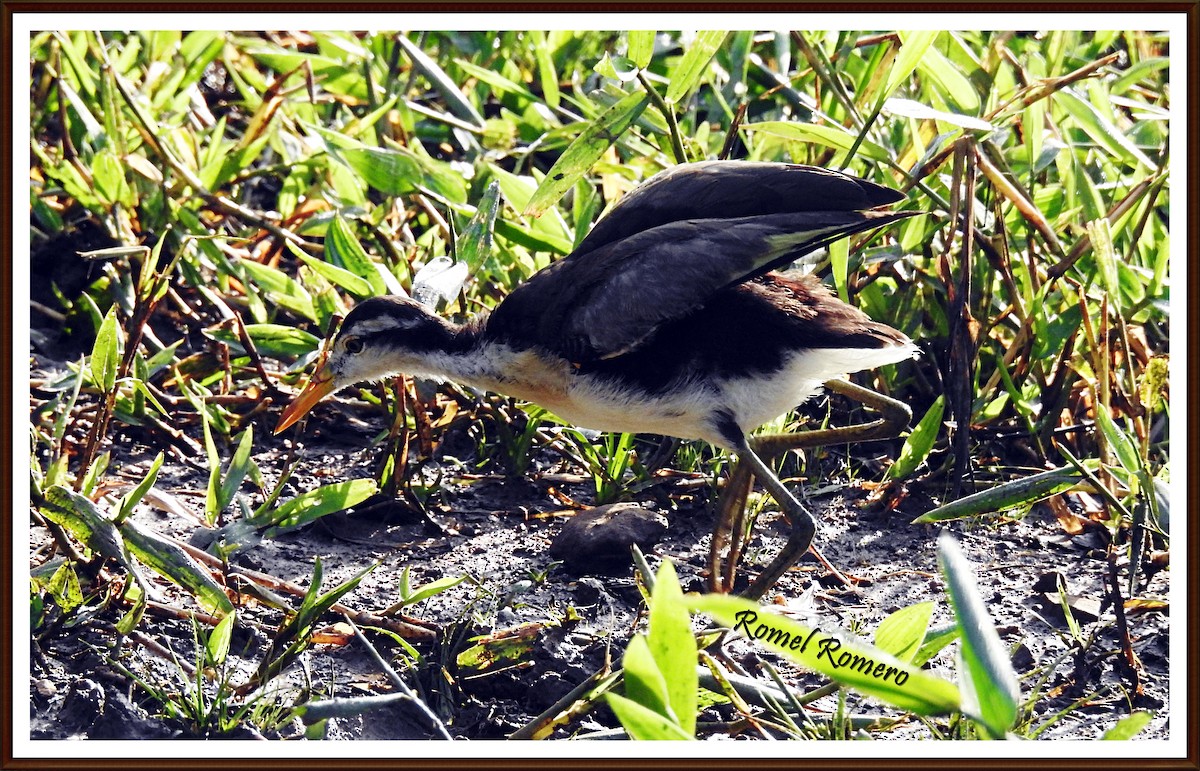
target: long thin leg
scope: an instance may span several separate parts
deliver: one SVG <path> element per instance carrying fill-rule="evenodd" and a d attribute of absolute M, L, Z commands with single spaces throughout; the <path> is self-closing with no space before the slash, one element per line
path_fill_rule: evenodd
<path fill-rule="evenodd" d="M 743 596 L 757 600 L 796 562 L 809 550 L 815 530 L 815 523 L 811 515 L 786 489 L 767 465 L 768 461 L 790 450 L 822 445 L 886 439 L 896 436 L 911 420 L 911 410 L 907 405 L 877 392 L 840 379 L 825 383 L 830 390 L 853 399 L 880 412 L 880 418 L 871 422 L 845 427 L 814 430 L 792 434 L 763 435 L 752 437 L 737 452 L 739 458 L 719 503 L 719 514 L 710 549 L 710 582 L 715 591 L 729 591 L 740 550 L 743 516 L 751 482 L 750 475 L 757 477 L 792 522 L 792 532 L 783 549 Z M 723 572 L 720 554 L 731 541 L 728 563 Z"/>

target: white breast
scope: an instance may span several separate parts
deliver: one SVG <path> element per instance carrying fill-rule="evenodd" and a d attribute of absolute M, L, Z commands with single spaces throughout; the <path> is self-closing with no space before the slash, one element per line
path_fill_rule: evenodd
<path fill-rule="evenodd" d="M 614 381 L 576 373 L 565 362 L 551 364 L 527 352 L 494 349 L 489 356 L 476 360 L 470 372 L 461 366 L 450 376 L 477 386 L 533 402 L 578 427 L 610 432 L 651 433 L 690 439 L 700 439 L 731 450 L 716 429 L 717 415 L 730 412 L 741 429 L 747 433 L 792 409 L 820 391 L 823 384 L 832 378 L 912 358 L 919 350 L 911 344 L 876 349 L 812 349 L 794 353 L 783 367 L 772 374 L 722 379 L 711 378 L 699 379 L 657 395 L 622 388 Z"/>

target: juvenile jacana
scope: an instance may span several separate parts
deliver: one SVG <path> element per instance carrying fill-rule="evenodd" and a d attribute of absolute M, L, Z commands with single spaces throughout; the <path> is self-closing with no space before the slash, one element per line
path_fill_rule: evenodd
<path fill-rule="evenodd" d="M 903 334 L 837 299 L 817 278 L 783 276 L 774 270 L 838 239 L 916 214 L 874 210 L 904 198 L 897 191 L 834 171 L 793 164 L 714 161 L 680 165 L 658 175 L 620 200 L 570 255 L 533 275 L 489 313 L 457 326 L 410 299 L 394 295 L 364 300 L 347 315 L 324 363 L 281 417 L 276 434 L 293 424 L 323 398 L 345 386 L 398 373 L 451 380 L 536 403 L 577 426 L 612 432 L 652 433 L 705 441 L 738 454 L 739 461 L 723 496 L 721 520 L 712 542 L 714 580 L 732 517 L 743 507 L 753 474 L 793 522 L 788 544 L 745 594 L 758 598 L 809 549 L 816 528 L 812 518 L 764 462 L 787 449 L 832 441 L 857 441 L 895 436 L 912 416 L 905 404 L 835 378 L 913 357 L 918 350 Z M 750 432 L 816 394 L 826 384 L 877 409 L 883 417 L 869 424 L 780 436 L 750 436 Z"/>

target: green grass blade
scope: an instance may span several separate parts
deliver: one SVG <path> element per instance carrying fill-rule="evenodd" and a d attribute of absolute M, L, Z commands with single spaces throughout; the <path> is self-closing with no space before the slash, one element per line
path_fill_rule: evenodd
<path fill-rule="evenodd" d="M 131 514 L 134 508 L 154 485 L 164 460 L 164 452 L 159 452 L 143 480 L 122 498 L 115 521 L 121 523 Z"/>
<path fill-rule="evenodd" d="M 945 403 L 945 398 L 943 394 L 937 398 L 906 440 L 896 460 L 887 471 L 886 479 L 901 479 L 911 474 L 927 458 L 935 443 L 941 426 Z"/>
<path fill-rule="evenodd" d="M 1029 504 L 1068 490 L 1080 483 L 1082 477 L 1072 469 L 1059 468 L 1003 484 L 965 497 L 936 508 L 913 520 L 913 523 L 923 524 L 949 520 L 986 513 L 996 512 L 1011 508 Z"/>
<path fill-rule="evenodd" d="M 798 142 L 813 143 L 849 152 L 856 144 L 857 136 L 840 127 L 779 121 L 763 121 L 741 127 L 744 131 L 759 132 Z M 878 144 L 867 140 L 859 142 L 857 152 L 871 160 L 886 162 L 890 159 L 888 151 Z"/>
<path fill-rule="evenodd" d="M 994 738 L 1002 738 L 1015 722 L 1020 694 L 1016 676 L 1007 653 L 981 597 L 972 568 L 952 535 L 943 532 L 938 541 L 938 558 L 962 637 L 960 660 L 960 684 L 963 690 L 963 711 L 980 721 Z"/>

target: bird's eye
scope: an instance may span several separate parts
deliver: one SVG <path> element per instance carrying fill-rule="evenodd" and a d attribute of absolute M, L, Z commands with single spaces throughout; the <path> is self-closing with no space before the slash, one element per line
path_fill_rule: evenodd
<path fill-rule="evenodd" d="M 346 351 L 351 354 L 357 354 L 362 352 L 364 348 L 364 341 L 360 338 L 351 338 L 345 341 L 344 346 Z"/>

